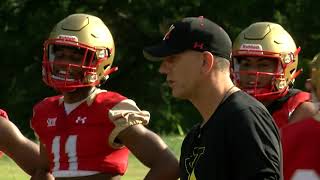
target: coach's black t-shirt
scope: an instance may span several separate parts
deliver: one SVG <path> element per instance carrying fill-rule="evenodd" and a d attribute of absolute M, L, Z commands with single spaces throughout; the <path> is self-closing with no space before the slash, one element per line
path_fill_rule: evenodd
<path fill-rule="evenodd" d="M 201 129 L 199 125 L 195 126 L 187 135 L 182 144 L 180 160 L 181 180 L 276 180 L 280 179 L 281 165 L 281 149 L 280 140 L 277 128 L 273 121 L 272 117 L 261 103 L 256 100 L 242 91 L 238 91 L 229 96 L 217 109 L 206 124 Z"/>

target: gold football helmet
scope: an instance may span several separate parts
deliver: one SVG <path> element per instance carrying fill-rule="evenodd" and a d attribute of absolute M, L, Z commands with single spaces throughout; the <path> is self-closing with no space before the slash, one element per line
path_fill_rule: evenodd
<path fill-rule="evenodd" d="M 288 32 L 279 24 L 268 22 L 258 22 L 252 24 L 241 32 L 235 40 L 233 46 L 232 57 L 232 77 L 236 85 L 248 93 L 260 100 L 269 99 L 274 99 L 285 95 L 288 90 L 289 86 L 293 84 L 295 78 L 301 71 L 297 71 L 299 48 L 297 49 L 295 42 Z M 277 61 L 277 66 L 274 72 L 253 72 L 241 71 L 239 63 L 240 59 L 244 57 L 250 57 L 271 58 Z M 241 87 L 240 82 L 240 75 L 245 73 L 256 76 L 255 86 L 245 87 Z M 272 77 L 271 84 L 262 88 L 258 86 L 258 80 L 263 76 L 267 76 Z"/>
<path fill-rule="evenodd" d="M 108 28 L 100 18 L 86 14 L 72 14 L 59 22 L 53 29 L 48 38 L 44 43 L 42 74 L 43 76 L 43 81 L 49 86 L 61 91 L 72 91 L 79 87 L 94 86 L 98 85 L 107 78 L 110 73 L 116 69 L 111 67 L 115 53 L 115 47 L 112 35 Z"/>

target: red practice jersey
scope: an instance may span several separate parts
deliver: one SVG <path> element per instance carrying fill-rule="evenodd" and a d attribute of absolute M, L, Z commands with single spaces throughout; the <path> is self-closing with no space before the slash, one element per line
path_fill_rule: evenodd
<path fill-rule="evenodd" d="M 144 111 L 140 111 L 133 101 L 128 99 L 117 93 L 99 90 L 95 90 L 99 91 L 93 94 L 72 111 L 68 115 L 65 111 L 65 107 L 62 96 L 57 96 L 46 98 L 34 107 L 34 114 L 31 123 L 31 125 L 39 138 L 41 143 L 45 146 L 50 163 L 50 168 L 54 175 L 60 171 L 70 171 L 74 172 L 81 171 L 95 171 L 113 174 L 124 174 L 127 167 L 128 159 L 128 149 L 115 141 L 117 135 L 124 129 L 134 124 L 147 124 L 150 116 L 148 112 Z"/>
<path fill-rule="evenodd" d="M 283 99 L 285 99 L 284 102 L 278 103 L 282 105 L 280 105 L 276 108 L 270 112 L 270 108 L 268 107 L 269 112 L 271 113 L 274 119 L 276 124 L 280 129 L 285 126 L 288 125 L 289 121 L 289 119 L 291 115 L 299 105 L 301 105 L 303 102 L 310 101 L 311 97 L 310 93 L 305 92 L 301 91 L 299 91 L 295 93 L 294 94 L 289 92 Z M 281 99 L 277 100 L 280 101 L 281 101 Z"/>
<path fill-rule="evenodd" d="M 8 118 L 7 114 L 4 110 L 0 109 L 0 116 L 6 119 L 8 119 Z M 1 158 L 3 154 L 4 153 L 0 151 L 0 156 Z"/>
<path fill-rule="evenodd" d="M 320 140 L 319 142 L 320 134 L 320 122 L 315 120 L 314 118 L 309 118 L 292 124 L 291 124 L 281 129 L 283 153 L 284 167 L 284 180 L 320 180 Z"/>

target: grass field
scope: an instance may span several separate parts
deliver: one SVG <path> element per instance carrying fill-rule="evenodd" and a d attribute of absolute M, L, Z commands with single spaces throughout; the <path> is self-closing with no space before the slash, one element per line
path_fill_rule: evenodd
<path fill-rule="evenodd" d="M 5 156 L 3 156 L 0 160 L 0 180 L 27 180 L 31 178 L 21 170 L 12 160 Z M 122 180 L 142 180 L 144 176 L 148 171 L 148 168 L 147 168 L 138 161 L 134 156 L 130 155 L 129 161 L 129 165 L 128 169 L 126 173 L 122 178 Z M 180 154 L 180 149 L 183 138 L 184 137 L 178 136 L 161 136 L 178 158 Z"/>

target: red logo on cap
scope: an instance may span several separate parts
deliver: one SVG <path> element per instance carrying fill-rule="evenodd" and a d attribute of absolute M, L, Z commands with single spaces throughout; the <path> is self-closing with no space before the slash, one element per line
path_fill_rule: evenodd
<path fill-rule="evenodd" d="M 194 49 L 203 49 L 204 44 L 203 43 L 195 42 L 193 46 Z"/>

